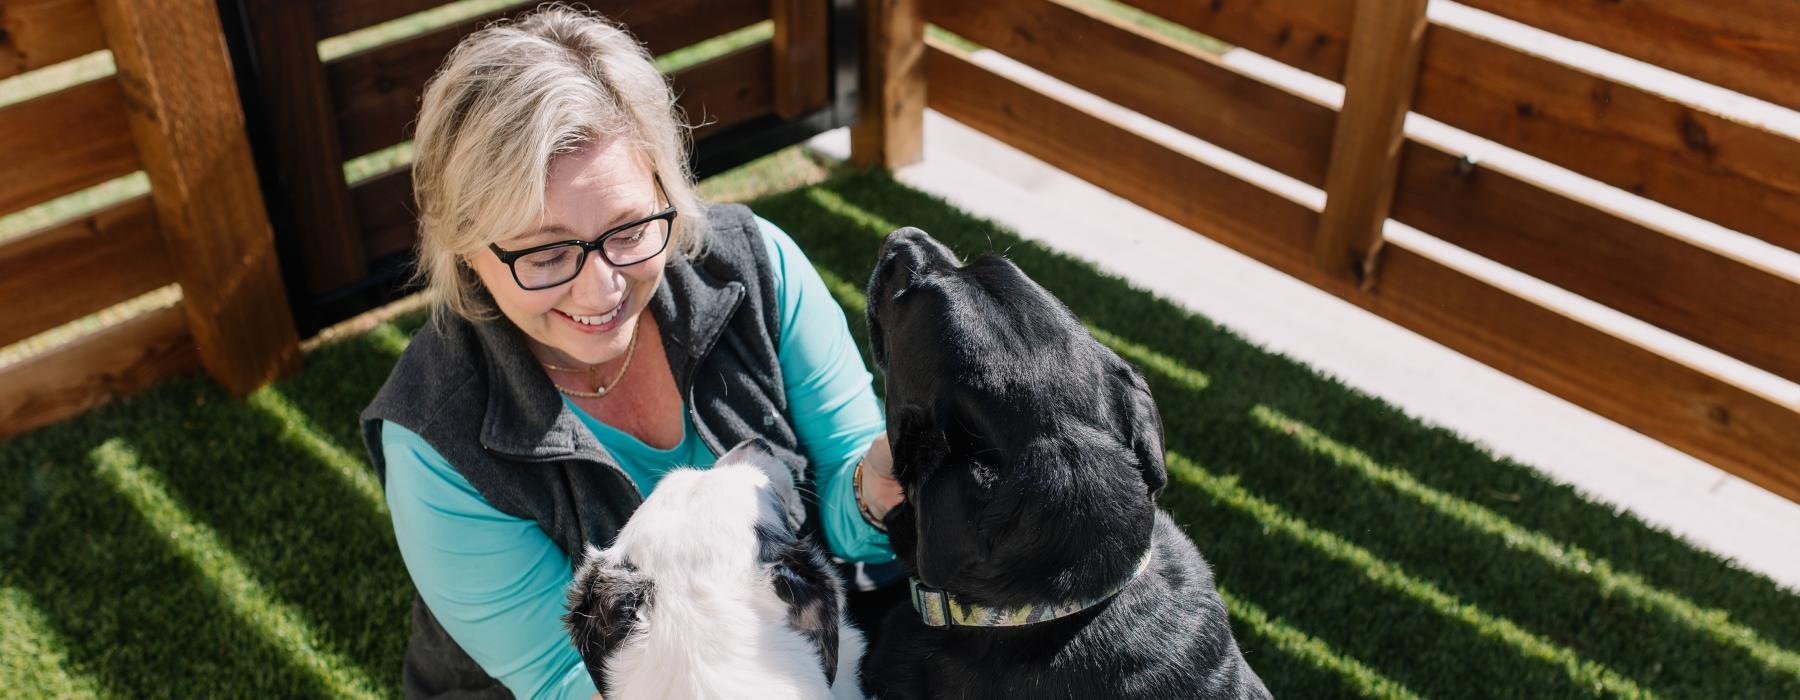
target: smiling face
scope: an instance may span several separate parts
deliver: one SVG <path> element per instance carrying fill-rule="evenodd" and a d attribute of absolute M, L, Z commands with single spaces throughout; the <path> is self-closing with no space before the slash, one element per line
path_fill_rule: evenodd
<path fill-rule="evenodd" d="M 1125 575 L 1147 545 L 1155 495 L 1165 481 L 1160 420 L 1143 379 L 1128 364 L 1095 340 L 1067 307 L 1003 257 L 985 256 L 966 263 L 922 231 L 901 228 L 885 240 L 867 291 L 871 345 L 886 382 L 888 425 L 896 476 L 907 498 L 888 521 L 896 550 L 923 583 L 983 604 L 1012 605 L 1083 597 Z"/>
<path fill-rule="evenodd" d="M 644 262 L 619 269 L 594 252 L 573 281 L 536 291 L 521 289 L 508 266 L 491 251 L 485 249 L 465 257 L 504 315 L 529 337 L 534 352 L 542 361 L 567 365 L 598 365 L 623 356 L 642 314 L 660 283 L 667 259 L 666 252 Z M 627 139 L 608 137 L 556 158 L 550 165 L 542 220 L 497 243 L 500 248 L 511 251 L 563 240 L 592 241 L 616 226 L 656 213 L 663 208 L 652 169 Z"/>

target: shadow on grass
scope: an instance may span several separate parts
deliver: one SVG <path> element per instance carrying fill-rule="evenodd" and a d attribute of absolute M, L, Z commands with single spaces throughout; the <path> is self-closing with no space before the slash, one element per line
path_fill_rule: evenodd
<path fill-rule="evenodd" d="M 93 677 L 104 693 L 126 697 L 396 695 L 410 588 L 395 551 L 386 517 L 314 456 L 280 438 L 283 426 L 200 379 L 173 383 L 66 423 L 6 443 L 0 478 L 31 487 L 7 491 L 0 574 L 5 586 L 25 590 L 50 626 L 73 673 Z"/>
<path fill-rule="evenodd" d="M 814 187 L 757 200 L 755 208 L 792 234 L 836 286 L 861 288 L 885 231 L 898 224 L 920 226 L 966 255 L 1002 250 L 1099 331 L 1208 378 L 1202 383 L 1147 370 L 1164 416 L 1170 449 L 1231 480 L 1285 515 L 1373 557 L 1379 566 L 1405 572 L 1399 589 L 1372 583 L 1379 577 L 1337 555 L 1271 532 L 1269 521 L 1229 508 L 1215 495 L 1171 487 L 1165 503 L 1202 546 L 1229 591 L 1417 692 L 1458 695 L 1481 689 L 1504 695 L 1555 696 L 1591 694 L 1587 680 L 1602 676 L 1666 696 L 1793 696 L 1800 691 L 1800 674 L 1792 665 L 1800 640 L 1800 600 L 1759 576 L 1729 568 L 1716 558 L 1478 448 L 1445 430 L 1422 424 L 1380 402 L 1258 348 L 1192 314 L 915 191 L 894 185 L 885 174 L 853 171 Z M 1353 448 L 1415 484 L 1407 493 L 1333 462 L 1257 416 L 1270 410 Z M 1279 695 L 1342 694 L 1342 679 L 1292 655 L 1252 652 L 1252 661 Z M 1510 541 L 1521 535 L 1586 555 L 1555 560 Z M 861 325 L 860 301 L 845 304 L 853 326 Z M 1618 586 L 1621 571 L 1640 585 Z M 1240 626 L 1248 648 L 1259 641 Z"/>

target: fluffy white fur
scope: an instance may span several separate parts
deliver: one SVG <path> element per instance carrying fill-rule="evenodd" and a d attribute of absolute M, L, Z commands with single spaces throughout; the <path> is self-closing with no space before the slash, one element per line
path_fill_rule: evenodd
<path fill-rule="evenodd" d="M 629 622 L 629 633 L 606 655 L 603 694 L 608 700 L 663 698 L 725 699 L 730 698 L 863 699 L 857 672 L 866 645 L 860 632 L 839 617 L 836 683 L 828 686 L 817 644 L 789 624 L 789 606 L 775 592 L 770 565 L 760 560 L 759 525 L 790 533 L 803 512 L 788 471 L 764 451 L 739 449 L 730 452 L 710 470 L 679 470 L 666 475 L 607 550 L 589 547 L 584 567 L 631 567 L 634 577 L 648 577 L 653 592 Z M 845 608 L 841 584 L 831 578 L 839 612 Z M 576 587 L 592 577 L 577 575 Z"/>

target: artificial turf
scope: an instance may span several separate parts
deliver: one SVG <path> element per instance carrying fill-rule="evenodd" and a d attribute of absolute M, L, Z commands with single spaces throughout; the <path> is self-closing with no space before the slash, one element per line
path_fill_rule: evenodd
<path fill-rule="evenodd" d="M 860 291 L 882 235 L 899 224 L 920 226 L 966 255 L 1001 251 L 1070 305 L 1101 340 L 1144 369 L 1163 412 L 1172 478 L 1162 500 L 1212 563 L 1247 658 L 1277 696 L 1498 697 L 1800 697 L 1800 597 L 1442 430 L 1256 346 L 1196 315 L 873 172 L 848 171 L 755 200 L 753 209 L 786 229 L 808 252 L 864 341 Z M 0 560 L 0 694 L 11 696 L 397 696 L 411 591 L 354 423 L 423 316 L 415 312 L 311 350 L 303 372 L 240 400 L 201 379 L 181 380 L 0 446 Z"/>

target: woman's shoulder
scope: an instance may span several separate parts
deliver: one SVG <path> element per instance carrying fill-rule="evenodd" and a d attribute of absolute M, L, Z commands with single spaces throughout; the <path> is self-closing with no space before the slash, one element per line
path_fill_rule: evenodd
<path fill-rule="evenodd" d="M 478 370 L 480 347 L 471 322 L 451 315 L 447 318 L 435 318 L 426 322 L 413 335 L 380 389 L 363 413 L 363 420 L 381 419 L 398 422 L 415 428 L 432 420 L 431 412 L 453 404 L 451 399 L 469 388 L 470 384 L 482 376 Z"/>

